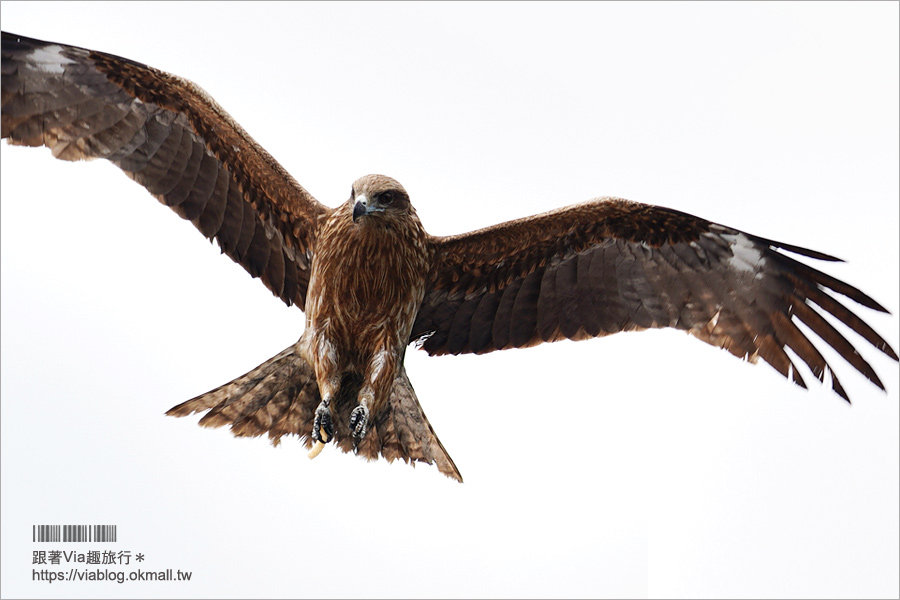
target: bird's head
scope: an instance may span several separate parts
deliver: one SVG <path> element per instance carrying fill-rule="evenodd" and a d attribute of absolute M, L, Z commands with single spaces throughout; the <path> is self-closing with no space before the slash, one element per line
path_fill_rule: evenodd
<path fill-rule="evenodd" d="M 354 222 L 358 222 L 361 218 L 371 217 L 388 219 L 407 216 L 412 210 L 408 194 L 400 183 L 389 177 L 382 175 L 368 175 L 358 179 L 353 183 L 349 202 L 353 205 L 352 215 Z"/>

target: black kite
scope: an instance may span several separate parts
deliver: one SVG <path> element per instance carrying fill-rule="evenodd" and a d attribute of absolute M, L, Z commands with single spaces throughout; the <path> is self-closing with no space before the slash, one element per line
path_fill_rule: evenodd
<path fill-rule="evenodd" d="M 789 347 L 821 382 L 830 371 L 832 389 L 845 400 L 849 398 L 827 361 L 795 323 L 803 323 L 881 390 L 885 388 L 870 365 L 822 315 L 827 312 L 895 361 L 898 355 L 882 337 L 828 292 L 835 292 L 876 311 L 888 312 L 860 290 L 795 260 L 790 253 L 830 262 L 838 258 L 760 237 L 667 208 L 606 197 L 453 237 L 434 237 L 425 232 L 402 185 L 387 176 L 369 175 L 354 182 L 348 200 L 333 210 L 319 203 L 198 86 L 182 78 L 110 54 L 2 33 L 2 137 L 14 144 L 49 147 L 55 157 L 69 161 L 105 157 L 198 229 L 286 303 L 304 308 L 307 326 L 298 342 L 243 376 L 168 411 L 176 417 L 207 410 L 202 426 L 230 425 L 235 436 L 257 436 L 267 432 L 274 444 L 285 434 L 295 434 L 316 453 L 326 441 L 367 457 L 434 463 L 446 476 L 462 479 L 424 415 L 403 366 L 406 347 L 413 342 L 432 355 L 488 352 L 566 339 L 579 340 L 624 331 L 668 327 L 680 329 L 752 363 L 762 359 L 800 386 L 806 385 L 785 350 Z"/>

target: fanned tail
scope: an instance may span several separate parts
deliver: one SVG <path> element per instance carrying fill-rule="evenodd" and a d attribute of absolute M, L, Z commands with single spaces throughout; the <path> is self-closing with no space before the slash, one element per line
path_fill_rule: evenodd
<path fill-rule="evenodd" d="M 314 372 L 297 347 L 293 345 L 249 372 L 220 387 L 173 407 L 165 414 L 180 417 L 207 411 L 198 423 L 206 428 L 230 425 L 232 433 L 239 437 L 254 437 L 268 434 L 273 445 L 278 445 L 282 436 L 296 434 L 307 448 L 314 446 L 311 434 L 315 410 L 321 400 Z M 412 465 L 417 461 L 436 465 L 441 473 L 462 483 L 460 473 L 434 432 L 419 403 L 403 367 L 392 386 L 390 399 L 383 410 L 371 416 L 368 433 L 356 449 L 349 427 L 350 413 L 356 406 L 362 377 L 352 374 L 344 377 L 340 393 L 331 406 L 334 424 L 334 444 L 345 453 L 355 452 L 369 460 L 376 460 L 380 455 L 390 462 L 398 458 Z"/>
<path fill-rule="evenodd" d="M 370 429 L 356 451 L 370 460 L 378 459 L 379 454 L 391 462 L 397 458 L 414 465 L 413 460 L 435 465 L 441 473 L 462 483 L 463 479 L 452 459 L 443 446 L 423 411 L 405 370 L 402 366 L 393 384 L 388 406 L 377 414 L 370 425 Z M 337 412 L 339 425 L 335 422 L 337 443 L 345 453 L 353 450 L 353 442 L 348 426 L 350 413 L 357 404 L 356 398 L 361 384 L 361 378 L 354 377 L 351 385 L 343 386 L 350 394 L 340 394 Z"/>

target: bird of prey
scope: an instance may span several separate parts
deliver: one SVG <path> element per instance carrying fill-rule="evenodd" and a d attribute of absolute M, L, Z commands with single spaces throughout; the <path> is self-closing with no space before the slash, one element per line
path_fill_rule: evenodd
<path fill-rule="evenodd" d="M 353 182 L 347 200 L 333 209 L 318 202 L 195 83 L 140 63 L 102 52 L 2 33 L 2 137 L 12 144 L 49 147 L 56 158 L 70 161 L 106 158 L 197 229 L 280 299 L 305 311 L 306 325 L 298 342 L 240 377 L 167 411 L 176 417 L 204 411 L 201 426 L 229 426 L 236 436 L 268 435 L 273 442 L 295 433 L 314 456 L 328 443 L 370 459 L 421 461 L 462 482 L 462 477 L 427 420 L 403 366 L 410 343 L 433 355 L 489 352 L 567 339 L 578 340 L 649 328 L 676 328 L 754 364 L 760 358 L 799 386 L 806 386 L 787 349 L 807 365 L 814 376 L 846 400 L 850 399 L 830 365 L 797 323 L 802 323 L 881 390 L 885 387 L 867 361 L 824 315 L 834 317 L 891 359 L 899 357 L 885 340 L 835 296 L 840 295 L 876 311 L 888 311 L 857 288 L 796 260 L 791 254 L 824 261 L 838 261 L 831 255 L 764 238 L 672 209 L 605 197 L 458 235 L 435 237 L 425 231 L 402 184 L 385 175 L 367 175 Z"/>

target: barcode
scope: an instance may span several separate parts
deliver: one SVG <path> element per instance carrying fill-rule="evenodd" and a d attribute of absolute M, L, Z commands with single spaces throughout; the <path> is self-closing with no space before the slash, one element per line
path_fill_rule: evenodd
<path fill-rule="evenodd" d="M 33 525 L 33 542 L 117 542 L 117 525 Z"/>

